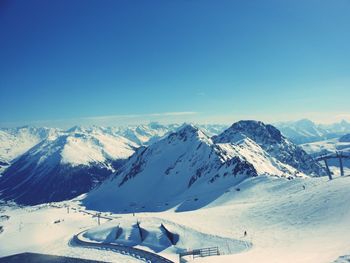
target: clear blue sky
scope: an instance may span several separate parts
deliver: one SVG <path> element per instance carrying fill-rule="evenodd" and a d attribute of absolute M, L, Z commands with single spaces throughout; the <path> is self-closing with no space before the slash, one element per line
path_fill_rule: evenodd
<path fill-rule="evenodd" d="M 196 0 L 117 0 L 113 1 L 69 0 L 50 1 L 28 0 L 0 0 L 0 126 L 45 122 L 60 125 L 66 121 L 77 122 L 94 122 L 102 119 L 114 123 L 120 121 L 158 119 L 162 121 L 183 120 L 189 119 L 200 122 L 226 122 L 243 118 L 251 118 L 273 121 L 306 117 L 327 121 L 340 118 L 350 119 L 350 0 L 222 0 L 218 1 Z"/>

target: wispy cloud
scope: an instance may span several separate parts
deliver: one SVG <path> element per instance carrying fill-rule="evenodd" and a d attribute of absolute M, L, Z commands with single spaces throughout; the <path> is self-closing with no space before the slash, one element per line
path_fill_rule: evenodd
<path fill-rule="evenodd" d="M 95 116 L 82 117 L 66 119 L 41 120 L 0 123 L 0 127 L 13 127 L 27 125 L 43 126 L 54 127 L 58 127 L 67 128 L 76 125 L 82 125 L 87 126 L 91 125 L 114 126 L 124 125 L 131 124 L 140 124 L 149 122 L 153 121 L 166 122 L 164 123 L 193 121 L 195 116 L 200 113 L 189 111 L 183 111 L 181 112 L 166 112 L 143 114 L 133 114 L 117 115 Z"/>
<path fill-rule="evenodd" d="M 140 118 L 155 117 L 184 116 L 199 114 L 196 112 L 192 112 L 188 111 L 190 112 L 166 112 L 160 113 L 140 114 L 136 114 L 116 115 L 98 116 L 84 117 L 79 119 L 90 120 L 99 120 L 118 119 L 125 119 Z"/>

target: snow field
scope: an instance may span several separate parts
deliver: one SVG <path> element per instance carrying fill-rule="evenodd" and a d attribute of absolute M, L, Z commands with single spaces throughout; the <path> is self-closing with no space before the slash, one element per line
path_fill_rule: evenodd
<path fill-rule="evenodd" d="M 69 245 L 71 238 L 76 234 L 84 229 L 92 227 L 97 225 L 97 219 L 90 216 L 72 210 L 67 214 L 67 208 L 55 208 L 44 205 L 31 208 L 12 208 L 6 207 L 2 213 L 11 216 L 8 220 L 0 222 L 4 227 L 4 232 L 0 234 L 0 257 L 23 252 L 33 252 L 74 257 L 111 262 L 118 262 L 135 263 L 140 261 L 129 256 L 124 256 L 110 251 L 91 249 L 87 248 L 73 247 Z M 59 223 L 53 223 L 59 220 Z"/>

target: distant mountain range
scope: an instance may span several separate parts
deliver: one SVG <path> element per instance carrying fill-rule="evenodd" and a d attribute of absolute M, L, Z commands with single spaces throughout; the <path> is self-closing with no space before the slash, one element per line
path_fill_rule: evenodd
<path fill-rule="evenodd" d="M 147 145 L 157 140 L 179 125 L 162 125 L 155 123 L 150 123 L 149 125 L 133 126 L 123 128 L 85 127 L 76 126 L 64 131 L 59 129 L 27 127 L 0 130 L 0 172 L 2 176 L 0 183 L 1 197 L 11 199 L 24 204 L 33 204 L 61 200 L 74 197 L 88 191 L 105 179 L 110 174 L 116 171 L 135 150 L 143 145 Z"/>
<path fill-rule="evenodd" d="M 339 138 L 335 138 L 327 140 L 314 142 L 302 144 L 301 147 L 312 156 L 315 157 L 323 155 L 330 154 L 338 152 L 341 152 L 345 154 L 350 156 L 350 134 L 347 134 Z M 339 167 L 340 165 L 339 161 L 337 158 L 333 159 L 328 160 L 328 165 L 331 166 Z M 350 159 L 343 159 L 342 164 L 346 167 L 350 169 Z"/>
<path fill-rule="evenodd" d="M 28 150 L 43 140 L 50 137 L 55 137 L 60 131 L 59 129 L 51 128 L 39 128 L 28 126 L 16 128 L 0 128 L 0 159 L 8 163 Z"/>
<path fill-rule="evenodd" d="M 148 208 L 158 202 L 165 202 L 174 206 L 189 197 L 204 191 L 221 191 L 250 177 L 262 175 L 283 177 L 291 179 L 297 176 L 317 176 L 325 174 L 323 168 L 317 163 L 301 148 L 288 139 L 276 127 L 257 121 L 240 121 L 229 127 L 225 125 L 163 125 L 155 122 L 145 125 L 121 127 L 82 127 L 76 126 L 67 130 L 48 128 L 25 127 L 10 129 L 0 129 L 0 174 L 0 197 L 9 200 L 24 204 L 34 204 L 69 199 L 89 191 L 102 183 L 102 185 L 88 195 L 85 203 L 91 207 L 98 206 L 108 209 L 129 210 L 132 202 Z M 288 124 L 279 124 L 286 131 L 294 130 L 297 138 L 322 138 L 331 134 L 339 136 L 347 130 L 347 122 L 342 122 L 326 129 L 307 120 Z M 117 201 L 110 207 L 108 202 L 101 204 L 107 197 Z"/>
<path fill-rule="evenodd" d="M 338 138 L 345 134 L 350 133 L 350 123 L 344 120 L 338 123 L 328 124 L 329 125 L 321 124 L 317 124 L 307 119 L 304 119 L 293 122 L 284 122 L 274 124 L 282 133 L 282 134 L 288 138 L 293 142 L 297 144 L 301 144 L 325 140 L 334 138 Z"/>
<path fill-rule="evenodd" d="M 138 125 L 122 127 L 96 127 L 98 126 L 87 127 L 75 126 L 67 130 L 57 129 L 59 128 L 53 128 L 26 126 L 15 128 L 0 128 L 0 161 L 8 163 L 15 159 L 40 142 L 48 138 L 54 138 L 63 133 L 80 132 L 90 133 L 97 131 L 113 136 L 117 135 L 122 136 L 135 143 L 140 146 L 143 145 L 147 145 L 159 139 L 166 134 L 174 130 L 180 126 L 179 124 L 162 125 L 158 123 L 151 123 L 143 125 Z M 200 127 L 210 136 L 217 134 L 225 129 L 228 125 L 214 124 L 209 124 L 205 125 L 197 125 Z"/>
<path fill-rule="evenodd" d="M 131 155 L 138 146 L 124 137 L 107 135 L 98 130 L 88 131 L 75 129 L 68 132 L 63 132 L 53 138 L 49 138 L 45 139 L 14 160 L 8 168 L 3 173 L 1 180 L 1 195 L 9 199 L 13 199 L 18 202 L 24 204 L 32 204 L 63 200 L 68 198 L 72 198 L 88 191 L 99 183 L 121 166 L 123 162 Z"/>

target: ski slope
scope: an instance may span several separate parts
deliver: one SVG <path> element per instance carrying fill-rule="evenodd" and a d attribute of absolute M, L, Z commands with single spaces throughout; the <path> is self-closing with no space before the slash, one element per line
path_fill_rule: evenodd
<path fill-rule="evenodd" d="M 349 228 L 350 210 L 350 196 L 349 192 L 350 184 L 350 177 L 338 178 L 330 182 L 326 178 L 313 179 L 295 179 L 291 181 L 286 181 L 276 178 L 261 177 L 249 179 L 242 183 L 238 192 L 233 189 L 204 209 L 180 214 L 167 213 L 161 216 L 176 222 L 180 222 L 196 230 L 218 235 L 224 237 L 242 237 L 245 230 L 248 234 L 246 239 L 253 244 L 252 248 L 244 253 L 202 259 L 198 262 L 307 262 L 321 263 L 333 261 L 342 255 L 349 254 L 350 248 Z"/>
<path fill-rule="evenodd" d="M 74 234 L 86 228 L 90 228 L 97 225 L 96 218 L 71 210 L 67 215 L 67 208 L 55 208 L 45 205 L 23 208 L 14 207 L 16 208 L 2 207 L 1 214 L 10 216 L 9 220 L 4 220 L 0 219 L 0 223 L 4 228 L 4 232 L 0 234 L 0 257 L 25 252 L 34 252 L 55 255 L 75 257 L 102 261 L 111 262 L 118 262 L 135 263 L 140 261 L 129 256 L 125 256 L 109 251 L 82 248 L 70 246 L 69 243 Z M 53 223 L 59 220 L 59 223 Z"/>
<path fill-rule="evenodd" d="M 85 238 L 101 242 L 114 242 L 132 245 L 142 249 L 157 253 L 172 260 L 178 258 L 177 253 L 186 249 L 193 249 L 210 246 L 218 246 L 223 255 L 197 259 L 192 262 L 269 262 L 318 263 L 343 262 L 350 253 L 350 190 L 350 177 L 339 177 L 331 181 L 326 178 L 296 178 L 292 180 L 268 176 L 258 176 L 246 180 L 230 189 L 203 208 L 185 212 L 176 212 L 176 207 L 163 212 L 127 214 L 111 214 L 116 219 L 98 227 L 95 218 L 72 211 L 68 215 L 66 208 L 56 208 L 41 206 L 30 208 L 5 208 L 2 214 L 10 215 L 9 219 L 0 222 L 4 227 L 4 232 L 0 234 L 0 256 L 25 251 L 29 251 L 71 256 L 75 256 L 117 262 L 134 262 L 135 259 L 103 251 L 72 247 L 68 245 L 70 238 L 85 229 L 89 229 Z M 176 246 L 171 246 L 158 229 L 161 222 L 180 237 Z M 148 234 L 144 241 L 138 240 L 133 228 L 137 220 Z M 118 226 L 124 230 L 118 240 L 113 240 L 114 230 Z M 59 204 L 68 204 L 72 207 L 79 207 L 78 199 Z M 61 219 L 61 223 L 53 224 L 56 219 Z M 199 201 L 206 196 L 199 196 Z M 247 230 L 247 236 L 243 235 Z"/>

